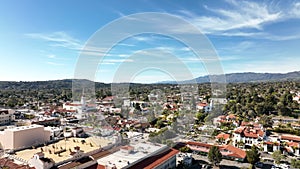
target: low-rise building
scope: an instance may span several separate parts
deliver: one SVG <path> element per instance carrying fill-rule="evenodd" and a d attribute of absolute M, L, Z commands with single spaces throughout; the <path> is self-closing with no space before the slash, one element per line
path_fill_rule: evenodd
<path fill-rule="evenodd" d="M 5 125 L 9 124 L 13 121 L 15 120 L 14 111 L 15 110 L 10 110 L 4 109 L 6 110 L 0 110 L 0 125 Z"/>
<path fill-rule="evenodd" d="M 238 147 L 238 145 L 241 141 L 245 146 L 249 146 L 250 147 L 254 145 L 259 146 L 262 142 L 266 135 L 267 134 L 263 131 L 264 130 L 259 128 L 253 127 L 246 126 L 248 127 L 242 126 L 244 127 L 238 127 L 233 133 L 233 145 L 237 147 Z"/>
<path fill-rule="evenodd" d="M 222 158 L 226 159 L 239 161 L 243 162 L 245 160 L 246 156 L 246 152 L 243 150 L 238 148 L 231 145 L 220 145 L 222 146 L 217 145 L 222 155 Z M 214 146 L 211 144 L 204 143 L 198 142 L 186 142 L 187 146 L 195 153 L 203 155 L 207 155 L 209 151 L 210 147 Z"/>
<path fill-rule="evenodd" d="M 44 126 L 38 125 L 29 125 L 31 126 L 11 127 L 10 127 L 4 130 L 5 131 L 0 131 L 0 142 L 4 148 L 5 149 L 19 149 L 29 147 L 40 144 L 50 141 L 50 131 L 44 129 Z"/>
<path fill-rule="evenodd" d="M 179 151 L 168 147 L 168 146 L 143 141 L 143 142 L 132 143 L 131 145 L 123 146 L 120 150 L 105 157 L 101 158 L 97 161 L 98 163 L 98 168 L 107 169 L 115 169 L 124 168 L 135 169 L 148 168 L 155 169 L 176 168 L 176 155 Z"/>
<path fill-rule="evenodd" d="M 224 144 L 227 144 L 225 143 L 229 142 L 230 138 L 230 134 L 222 133 L 218 134 L 216 137 L 216 141 L 220 142 Z"/>
<path fill-rule="evenodd" d="M 44 153 L 40 152 L 38 153 L 36 153 L 28 162 L 30 166 L 35 168 L 36 169 L 49 169 L 54 166 L 55 162 L 51 159 L 47 158 L 44 157 Z"/>

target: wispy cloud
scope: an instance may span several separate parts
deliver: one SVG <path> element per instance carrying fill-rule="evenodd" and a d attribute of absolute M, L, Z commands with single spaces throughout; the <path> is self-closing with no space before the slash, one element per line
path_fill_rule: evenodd
<path fill-rule="evenodd" d="M 269 1 L 262 1 L 256 2 L 250 1 L 228 0 L 224 0 L 228 4 L 228 8 L 213 8 L 206 6 L 202 7 L 212 14 L 207 13 L 206 15 L 198 15 L 188 10 L 178 10 L 179 15 L 196 26 L 205 34 L 211 35 L 230 36 L 252 37 L 261 39 L 278 40 L 282 40 L 299 39 L 299 36 L 289 35 L 285 36 L 284 34 L 280 36 L 271 34 L 265 30 L 265 26 L 276 23 L 288 20 L 292 18 L 300 18 L 300 2 L 293 3 L 290 5 L 285 5 L 285 7 L 276 3 Z M 186 28 L 178 25 L 176 29 L 172 29 L 175 31 L 186 32 L 191 32 Z"/>
<path fill-rule="evenodd" d="M 63 66 L 65 64 L 53 62 L 45 62 L 48 64 L 54 66 Z"/>
<path fill-rule="evenodd" d="M 217 50 L 221 50 L 227 52 L 234 53 L 238 53 L 243 52 L 247 50 L 249 50 L 255 47 L 256 47 L 256 43 L 255 43 L 252 41 L 243 41 L 234 45 L 231 45 L 227 47 L 221 47 Z"/>
<path fill-rule="evenodd" d="M 65 32 L 59 31 L 61 32 L 43 33 L 29 33 L 24 35 L 26 36 L 35 39 L 42 40 L 48 42 L 50 46 L 58 47 L 62 47 L 71 49 L 80 50 L 82 46 L 79 40 L 74 38 Z"/>
<path fill-rule="evenodd" d="M 56 55 L 52 54 L 51 54 L 47 56 L 48 58 L 52 59 L 56 58 Z"/>
<path fill-rule="evenodd" d="M 204 6 L 206 10 L 207 10 L 214 14 L 213 16 L 198 16 L 188 11 L 182 10 L 178 12 L 181 13 L 183 17 L 192 23 L 200 29 L 203 33 L 210 34 L 218 34 L 222 35 L 228 31 L 231 31 L 228 35 L 235 35 L 236 32 L 238 36 L 245 35 L 250 35 L 254 32 L 241 32 L 241 29 L 249 29 L 262 30 L 264 25 L 279 20 L 281 17 L 281 12 L 279 11 L 275 12 L 270 10 L 267 4 L 247 1 L 240 1 L 232 0 L 226 2 L 230 5 L 230 9 L 219 9 L 211 8 L 207 6 Z M 237 30 L 237 32 L 232 31 L 233 30 Z"/>
<path fill-rule="evenodd" d="M 101 64 L 110 64 L 121 63 L 130 62 L 134 62 L 134 60 L 132 59 L 104 59 Z"/>

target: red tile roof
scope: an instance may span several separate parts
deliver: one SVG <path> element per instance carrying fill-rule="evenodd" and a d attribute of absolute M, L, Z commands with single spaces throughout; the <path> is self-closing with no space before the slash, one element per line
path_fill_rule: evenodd
<path fill-rule="evenodd" d="M 243 160 L 246 156 L 246 152 L 243 150 L 235 147 L 231 145 L 221 145 L 223 146 L 218 146 L 220 150 L 227 150 L 227 152 L 221 151 L 222 155 L 224 156 L 228 156 L 238 158 L 242 158 Z M 188 142 L 185 144 L 189 145 L 193 145 L 208 148 L 204 150 L 205 149 L 200 150 L 202 149 L 195 149 L 199 151 L 203 151 L 207 152 L 209 151 L 208 149 L 212 146 L 214 145 L 198 142 Z"/>
<path fill-rule="evenodd" d="M 26 166 L 24 165 L 20 165 L 13 162 L 13 160 L 6 158 L 1 158 L 0 161 L 0 166 L 5 166 L 11 169 L 36 169 L 33 167 Z"/>
<path fill-rule="evenodd" d="M 65 105 L 70 106 L 81 106 L 82 104 L 71 103 L 67 102 L 66 104 L 65 102 Z"/>
<path fill-rule="evenodd" d="M 270 145 L 273 145 L 273 142 L 268 141 L 266 142 L 263 143 Z"/>
<path fill-rule="evenodd" d="M 299 136 L 291 135 L 282 135 L 281 138 L 283 140 L 289 140 L 297 142 L 300 142 L 300 137 Z"/>
<path fill-rule="evenodd" d="M 244 127 L 239 127 L 241 128 L 237 128 L 234 132 L 238 134 L 242 134 L 246 137 L 253 138 L 258 138 L 258 136 L 262 137 L 264 135 L 264 131 L 260 129 L 256 128 Z"/>
<path fill-rule="evenodd" d="M 126 146 L 122 146 L 121 149 L 128 150 L 134 150 L 134 147 L 128 145 Z"/>
<path fill-rule="evenodd" d="M 231 145 L 227 145 L 223 148 L 231 152 L 233 154 L 229 154 L 226 156 L 231 156 L 239 158 L 243 158 L 243 160 L 246 156 L 246 152 L 243 150 L 235 147 Z"/>
<path fill-rule="evenodd" d="M 206 103 L 198 103 L 197 106 L 205 107 L 209 104 Z"/>
<path fill-rule="evenodd" d="M 226 117 L 230 119 L 235 119 L 237 117 L 233 114 L 231 114 Z"/>
<path fill-rule="evenodd" d="M 229 134 L 221 133 L 217 135 L 216 137 L 217 139 L 224 138 L 222 139 L 226 140 L 231 136 Z"/>
<path fill-rule="evenodd" d="M 105 166 L 98 164 L 97 169 L 106 169 Z"/>
<path fill-rule="evenodd" d="M 287 142 L 287 145 L 291 147 L 298 147 L 299 148 L 300 147 L 300 143 L 292 142 Z"/>
<path fill-rule="evenodd" d="M 238 127 L 240 128 L 237 128 L 234 132 L 238 134 L 241 134 L 244 130 L 246 128 L 242 127 Z"/>
<path fill-rule="evenodd" d="M 203 147 L 208 147 L 209 148 L 213 145 L 210 144 L 198 142 L 192 142 L 190 141 L 185 143 L 188 145 L 191 145 Z"/>
<path fill-rule="evenodd" d="M 225 121 L 226 117 L 225 115 L 221 115 L 220 117 L 219 115 L 219 119 L 224 119 Z"/>
<path fill-rule="evenodd" d="M 175 149 L 171 148 L 170 149 L 166 151 L 161 153 L 154 156 L 152 156 L 128 168 L 131 169 L 152 169 L 160 165 L 171 158 L 172 157 L 176 155 L 179 151 Z"/>

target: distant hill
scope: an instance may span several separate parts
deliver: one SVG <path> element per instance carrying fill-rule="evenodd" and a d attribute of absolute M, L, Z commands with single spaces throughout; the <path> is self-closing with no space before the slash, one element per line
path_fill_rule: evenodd
<path fill-rule="evenodd" d="M 227 84 L 228 83 L 239 83 L 254 82 L 273 81 L 287 81 L 285 80 L 299 81 L 300 79 L 300 71 L 294 71 L 296 72 L 282 73 L 257 73 L 251 72 L 239 73 L 235 73 L 225 74 Z M 189 83 L 194 82 L 196 81 L 198 83 L 206 83 L 210 82 L 210 80 L 209 76 L 202 76 L 197 78 L 185 81 L 178 82 L 181 83 Z M 167 83 L 172 84 L 177 83 L 174 81 L 165 81 L 161 82 L 159 82 L 157 83 L 169 84 Z M 215 78 L 222 77 L 219 75 L 213 75 L 210 77 Z"/>
<path fill-rule="evenodd" d="M 71 79 L 66 79 L 62 80 L 58 80 L 42 81 L 18 81 L 20 82 L 12 81 L 0 81 L 0 90 L 15 90 L 34 89 L 40 90 L 51 89 L 72 89 L 72 84 L 73 80 Z M 110 87 L 110 85 L 108 84 L 96 82 L 95 85 L 96 88 L 106 87 Z M 76 80 L 76 82 L 83 83 L 88 83 L 92 81 L 84 80 Z"/>
<path fill-rule="evenodd" d="M 300 70 L 295 72 L 285 73 L 255 73 L 251 72 L 241 73 L 233 73 L 225 75 L 227 83 L 242 83 L 251 82 L 274 81 L 284 81 L 289 80 L 296 81 L 300 81 Z M 29 81 L 31 82 L 23 81 L 18 82 L 12 81 L 0 81 L 0 90 L 14 90 L 35 89 L 39 90 L 50 89 L 72 89 L 72 79 L 65 79 L 63 80 L 40 81 Z M 203 76 L 194 79 L 180 82 L 178 83 L 188 83 L 196 81 L 198 83 L 209 83 L 210 81 L 209 76 Z M 111 88 L 110 84 L 102 83 L 97 81 L 95 84 L 96 89 L 103 88 Z M 162 82 L 155 83 L 158 84 L 176 84 L 176 81 L 166 81 Z M 76 80 L 82 83 L 89 83 L 92 81 L 82 80 Z M 136 84 L 130 83 L 131 86 L 139 86 L 144 84 Z M 216 78 L 221 77 L 218 75 L 213 75 L 212 78 Z"/>

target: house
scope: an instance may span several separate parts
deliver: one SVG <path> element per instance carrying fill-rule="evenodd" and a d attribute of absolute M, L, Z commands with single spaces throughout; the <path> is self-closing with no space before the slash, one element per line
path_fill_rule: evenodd
<path fill-rule="evenodd" d="M 259 146 L 260 144 L 266 136 L 266 132 L 263 131 L 265 130 L 259 129 L 261 128 L 246 126 L 248 127 L 242 126 L 244 127 L 240 127 L 236 128 L 234 132 L 233 133 L 233 144 L 234 146 L 235 144 L 236 148 L 241 141 L 246 147 L 250 147 L 253 145 Z"/>
<path fill-rule="evenodd" d="M 291 153 L 297 156 L 300 156 L 300 144 L 299 142 L 295 142 L 291 141 L 293 142 L 286 142 L 286 147 L 285 147 L 288 153 Z"/>
<path fill-rule="evenodd" d="M 203 103 L 201 102 L 196 105 L 196 110 L 201 110 L 205 109 L 206 106 L 207 108 L 208 104 L 207 103 Z"/>
<path fill-rule="evenodd" d="M 229 122 L 235 122 L 237 118 L 234 114 L 228 114 L 230 115 L 226 116 L 226 120 Z"/>
<path fill-rule="evenodd" d="M 9 110 L 5 109 L 6 110 L 0 110 L 0 125 L 5 125 L 9 124 L 13 121 L 15 120 L 15 116 L 14 115 L 15 112 L 13 110 Z"/>
<path fill-rule="evenodd" d="M 267 141 L 263 143 L 263 151 L 266 152 L 274 152 L 280 150 L 280 142 L 277 142 Z"/>
<path fill-rule="evenodd" d="M 38 153 L 36 153 L 28 162 L 30 166 L 35 168 L 36 169 L 49 169 L 54 166 L 55 162 L 51 159 L 47 158 L 44 157 L 44 153 L 40 152 Z"/>
<path fill-rule="evenodd" d="M 217 145 L 222 155 L 222 158 L 232 160 L 241 161 L 241 162 L 245 161 L 246 156 L 246 152 L 243 150 L 238 148 L 231 145 L 223 145 L 219 146 Z M 214 145 L 205 143 L 197 142 L 186 142 L 187 147 L 189 147 L 195 153 L 197 153 L 203 155 L 207 155 L 211 146 L 213 146 Z"/>
<path fill-rule="evenodd" d="M 233 114 L 228 114 L 230 115 L 225 116 L 227 115 L 222 115 L 215 118 L 213 123 L 219 126 L 223 123 L 231 123 L 236 126 L 237 126 L 239 125 L 237 121 L 237 117 Z"/>
<path fill-rule="evenodd" d="M 285 154 L 290 154 L 298 156 L 300 156 L 300 142 L 290 141 L 287 140 L 293 140 L 291 136 L 288 136 L 288 138 L 285 138 L 286 136 L 285 137 L 284 135 L 284 140 L 278 139 L 280 141 L 268 141 L 264 142 L 263 147 L 263 151 L 266 152 L 273 152 L 279 150 L 283 152 Z"/>
<path fill-rule="evenodd" d="M 283 141 L 293 142 L 300 143 L 300 136 L 291 135 L 287 134 L 284 134 L 280 136 L 280 139 Z"/>
<path fill-rule="evenodd" d="M 218 134 L 216 137 L 216 141 L 223 142 L 221 143 L 226 144 L 230 139 L 230 134 L 222 133 Z"/>

